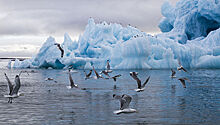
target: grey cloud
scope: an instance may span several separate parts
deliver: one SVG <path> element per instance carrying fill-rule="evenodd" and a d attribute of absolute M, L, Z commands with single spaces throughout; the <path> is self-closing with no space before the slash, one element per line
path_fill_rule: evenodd
<path fill-rule="evenodd" d="M 137 27 L 143 31 L 148 32 L 152 32 L 159 31 L 157 26 L 161 17 L 160 8 L 164 0 L 106 0 L 67 0 L 0 0 L 0 14 L 6 14 L 6 16 L 0 17 L 0 35 L 19 35 L 36 34 L 63 35 L 64 32 L 68 32 L 72 34 L 77 34 L 83 32 L 86 24 L 89 17 L 93 17 L 97 23 L 103 21 L 121 23 L 124 25 L 130 24 Z M 178 0 L 172 0 L 173 4 Z"/>

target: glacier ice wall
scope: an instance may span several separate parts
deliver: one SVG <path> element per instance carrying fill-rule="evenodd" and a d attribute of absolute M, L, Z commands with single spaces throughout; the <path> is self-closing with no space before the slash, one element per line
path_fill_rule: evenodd
<path fill-rule="evenodd" d="M 39 51 L 37 55 L 30 59 L 23 61 L 16 60 L 13 67 L 18 68 L 49 68 L 49 67 L 62 69 L 71 65 L 75 68 L 80 69 L 90 69 L 92 64 L 97 68 L 101 69 L 105 68 L 106 60 L 110 59 L 110 64 L 113 69 L 158 69 L 175 68 L 178 64 L 179 59 L 184 67 L 193 68 L 220 68 L 220 0 L 180 0 L 174 8 L 166 1 L 161 8 L 161 10 L 163 17 L 160 22 L 159 27 L 163 33 L 152 36 L 143 32 L 131 26 L 123 27 L 119 24 L 111 23 L 109 24 L 105 22 L 96 24 L 94 20 L 90 18 L 83 34 L 79 36 L 79 41 L 72 41 L 66 32 L 64 36 L 64 42 L 60 45 L 64 50 L 64 58 L 59 57 L 61 53 L 58 48 L 54 45 L 55 39 L 51 37 L 48 38 Z"/>

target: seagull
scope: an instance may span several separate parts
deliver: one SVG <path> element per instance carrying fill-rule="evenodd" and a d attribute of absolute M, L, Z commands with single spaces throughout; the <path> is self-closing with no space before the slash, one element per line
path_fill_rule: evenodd
<path fill-rule="evenodd" d="M 129 105 L 132 99 L 132 97 L 128 95 L 124 94 L 122 96 L 114 94 L 113 93 L 113 97 L 114 99 L 118 99 L 120 102 L 120 109 L 113 112 L 115 114 L 128 113 L 132 113 L 137 112 L 137 110 L 130 108 L 129 109 Z"/>
<path fill-rule="evenodd" d="M 171 68 L 172 75 L 171 73 L 171 78 L 175 78 L 176 76 L 175 77 L 176 72 L 172 69 Z"/>
<path fill-rule="evenodd" d="M 178 81 L 179 79 L 182 84 L 183 88 L 186 88 L 185 81 L 185 80 L 190 81 L 188 78 L 179 78 Z"/>
<path fill-rule="evenodd" d="M 145 86 L 148 82 L 150 78 L 150 76 L 147 78 L 143 85 L 141 85 L 141 80 L 137 77 L 138 73 L 136 72 L 130 72 L 130 76 L 135 80 L 136 80 L 138 85 L 138 89 L 134 90 L 138 92 L 144 91 L 145 87 L 144 89 Z"/>
<path fill-rule="evenodd" d="M 177 67 L 177 69 L 178 71 L 183 70 L 185 72 L 186 72 L 188 71 L 184 68 L 183 67 L 178 59 L 178 63 L 180 67 Z"/>
<path fill-rule="evenodd" d="M 112 78 L 115 82 L 116 80 L 116 78 L 121 76 L 121 74 L 116 75 L 112 77 L 110 76 L 106 70 L 102 70 L 104 71 L 101 71 L 101 75 L 102 73 L 108 77 L 108 78 L 105 79 L 109 79 Z"/>
<path fill-rule="evenodd" d="M 7 82 L 8 80 L 9 94 L 10 95 L 8 95 L 3 96 L 9 98 L 9 99 L 8 103 L 12 103 L 12 99 L 15 98 L 19 97 L 20 95 L 18 92 L 20 88 L 20 84 L 21 86 L 20 81 L 19 75 L 16 75 L 15 78 L 15 83 L 13 86 L 12 84 L 8 77 L 6 73 L 3 74 L 5 75 Z"/>
<path fill-rule="evenodd" d="M 96 75 L 96 78 L 94 79 L 104 78 L 102 76 L 98 74 L 98 73 L 95 69 L 93 65 L 93 70 Z"/>
<path fill-rule="evenodd" d="M 107 62 L 107 68 L 106 72 L 109 73 L 113 72 L 112 71 L 110 68 L 110 64 L 108 59 Z"/>
<path fill-rule="evenodd" d="M 57 81 L 50 77 L 46 78 L 45 77 L 45 81 L 55 81 L 53 82 L 57 83 Z"/>
<path fill-rule="evenodd" d="M 63 57 L 64 51 L 61 47 L 59 43 L 55 43 L 54 45 L 58 45 L 57 46 L 61 52 L 61 59 Z"/>
<path fill-rule="evenodd" d="M 116 78 L 121 76 L 121 74 L 117 75 L 116 75 L 111 78 L 116 82 Z"/>
<path fill-rule="evenodd" d="M 85 72 L 85 71 L 84 69 L 85 77 L 86 75 L 85 80 L 90 78 L 91 74 L 92 74 L 92 70 L 90 70 L 88 74 Z"/>
<path fill-rule="evenodd" d="M 70 69 L 68 70 L 69 72 L 69 76 L 70 86 L 67 86 L 68 89 L 74 88 L 72 87 L 78 88 L 78 85 L 76 84 L 74 84 L 74 82 L 71 76 Z"/>

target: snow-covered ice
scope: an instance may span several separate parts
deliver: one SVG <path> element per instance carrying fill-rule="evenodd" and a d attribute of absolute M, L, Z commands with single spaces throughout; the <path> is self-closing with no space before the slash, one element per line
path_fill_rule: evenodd
<path fill-rule="evenodd" d="M 64 57 L 60 58 L 61 52 L 54 44 L 56 40 L 50 36 L 42 46 L 37 55 L 24 61 L 16 60 L 12 67 L 17 68 L 46 68 L 50 67 L 59 69 L 68 67 L 70 65 L 77 69 L 90 69 L 92 64 L 96 68 L 102 69 L 106 68 L 106 60 L 110 60 L 111 69 L 156 69 L 175 68 L 178 64 L 179 59 L 184 67 L 193 68 L 220 68 L 220 0 L 180 0 L 174 8 L 167 1 L 162 5 L 161 10 L 162 15 L 164 16 L 159 23 L 159 27 L 163 33 L 152 36 L 131 26 L 123 27 L 120 24 L 103 22 L 96 24 L 94 20 L 90 18 L 83 34 L 79 36 L 79 41 L 72 41 L 66 32 L 64 36 L 64 42 L 60 45 L 64 50 Z"/>

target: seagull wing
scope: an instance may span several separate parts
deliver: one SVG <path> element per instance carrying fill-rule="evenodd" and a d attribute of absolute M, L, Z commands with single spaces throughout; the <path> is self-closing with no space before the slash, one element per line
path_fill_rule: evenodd
<path fill-rule="evenodd" d="M 131 77 L 135 80 L 137 81 L 138 87 L 140 90 L 141 86 L 141 82 L 139 78 L 137 77 L 136 73 L 132 72 Z"/>
<path fill-rule="evenodd" d="M 64 51 L 61 47 L 59 43 L 55 43 L 54 45 L 58 45 L 57 46 L 61 52 L 61 59 L 63 57 Z"/>
<path fill-rule="evenodd" d="M 110 78 L 109 74 L 107 72 L 103 71 L 101 72 Z"/>
<path fill-rule="evenodd" d="M 121 76 L 121 74 L 117 74 L 119 75 L 112 76 L 116 78 Z"/>
<path fill-rule="evenodd" d="M 150 75 L 146 80 L 142 86 L 143 89 L 148 82 L 150 78 Z"/>
<path fill-rule="evenodd" d="M 99 74 L 97 73 L 93 65 L 93 70 L 96 75 L 97 78 L 100 78 Z"/>
<path fill-rule="evenodd" d="M 121 102 L 121 106 L 120 109 L 122 110 L 130 107 L 129 106 L 129 105 L 132 99 L 129 95 L 124 95 L 126 94 L 122 95 L 122 97 L 120 101 Z"/>
<path fill-rule="evenodd" d="M 188 72 L 187 71 L 185 68 L 181 67 L 181 68 L 184 72 Z"/>
<path fill-rule="evenodd" d="M 171 68 L 172 74 L 171 75 L 172 77 L 175 76 L 176 72 L 172 69 Z"/>
<path fill-rule="evenodd" d="M 191 81 L 187 78 L 183 78 L 183 79 L 188 81 L 189 82 Z"/>
<path fill-rule="evenodd" d="M 71 73 L 69 71 L 69 76 L 70 86 L 72 87 L 76 86 L 74 84 L 74 82 L 71 76 Z"/>
<path fill-rule="evenodd" d="M 64 53 L 64 51 L 60 46 L 59 48 L 61 52 L 61 57 L 63 57 Z"/>
<path fill-rule="evenodd" d="M 89 78 L 92 73 L 92 70 L 90 70 L 91 71 L 87 74 L 87 78 L 88 76 Z"/>
<path fill-rule="evenodd" d="M 121 74 L 117 75 L 116 75 L 112 77 L 115 82 L 116 80 L 116 78 L 121 76 Z"/>
<path fill-rule="evenodd" d="M 186 88 L 185 81 L 185 80 L 181 78 L 179 79 L 183 87 Z"/>
<path fill-rule="evenodd" d="M 4 73 L 5 76 L 8 83 L 9 91 L 9 95 L 11 95 L 12 94 L 13 86 L 6 73 Z"/>
<path fill-rule="evenodd" d="M 16 75 L 15 80 L 15 87 L 13 88 L 12 95 L 16 94 L 17 95 L 20 88 L 21 82 L 20 84 L 20 79 L 18 75 Z"/>

